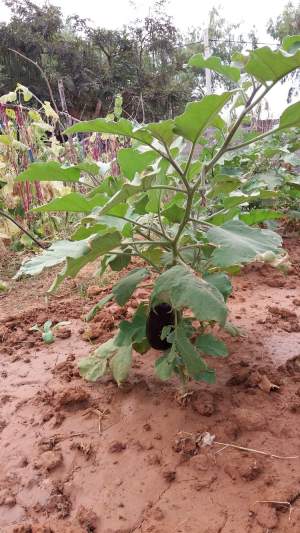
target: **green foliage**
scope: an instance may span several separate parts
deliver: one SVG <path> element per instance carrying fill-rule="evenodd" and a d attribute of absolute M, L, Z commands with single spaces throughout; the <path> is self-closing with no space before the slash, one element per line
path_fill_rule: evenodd
<path fill-rule="evenodd" d="M 118 304 L 123 306 L 129 300 L 138 284 L 146 278 L 150 274 L 146 268 L 139 268 L 132 271 L 118 282 L 113 288 L 113 293 Z"/>
<path fill-rule="evenodd" d="M 184 112 L 175 118 L 139 126 L 124 118 L 113 120 L 97 119 L 76 124 L 67 129 L 67 135 L 89 132 L 131 139 L 133 146 L 120 151 L 118 157 L 121 173 L 114 181 L 109 175 L 88 194 L 73 192 L 55 199 L 38 210 L 49 212 L 53 210 L 82 213 L 71 241 L 59 241 L 42 255 L 25 262 L 18 275 L 38 273 L 46 266 L 65 263 L 51 290 L 55 290 L 65 277 L 74 277 L 81 268 L 90 262 L 100 259 L 100 276 L 108 269 L 122 272 L 133 262 L 135 268 L 122 276 L 112 289 L 112 293 L 100 301 L 87 318 L 113 298 L 119 305 L 126 305 L 143 279 L 153 286 L 149 306 L 141 304 L 130 321 L 122 320 L 117 335 L 80 363 L 80 374 L 93 382 L 110 370 L 119 385 L 127 378 L 134 350 L 143 353 L 149 348 L 145 326 L 148 312 L 162 302 L 169 304 L 174 314 L 174 322 L 162 331 L 162 336 L 169 344 L 155 363 L 155 373 L 164 380 L 176 374 L 185 386 L 190 378 L 214 383 L 215 371 L 207 365 L 206 357 L 226 357 L 228 352 L 224 342 L 214 336 L 217 326 L 234 336 L 241 334 L 227 319 L 228 312 L 226 302 L 232 290 L 229 275 L 234 275 L 247 263 L 260 260 L 282 268 L 285 260 L 281 236 L 256 224 L 277 219 L 285 209 L 278 210 L 278 201 L 299 202 L 300 182 L 296 174 L 287 172 L 281 163 L 297 164 L 297 136 L 293 137 L 293 128 L 299 125 L 299 103 L 284 110 L 277 130 L 259 135 L 250 135 L 240 127 L 245 119 L 283 76 L 300 66 L 299 51 L 273 50 L 263 47 L 238 58 L 242 73 L 240 85 L 234 89 L 187 104 Z M 199 56 L 191 62 L 201 68 L 212 68 L 219 74 L 229 75 L 231 84 L 239 79 L 236 67 L 229 69 L 217 58 L 204 59 Z M 49 179 L 56 179 L 49 171 Z"/>
<path fill-rule="evenodd" d="M 220 267 L 226 267 L 237 264 L 238 265 L 246 263 L 254 259 L 257 255 L 270 250 L 276 253 L 280 252 L 282 241 L 279 235 L 269 230 L 263 230 L 255 228 L 251 228 L 241 221 L 233 220 L 227 222 L 221 226 L 210 228 L 207 234 L 209 241 L 218 246 L 211 256 L 214 265 Z"/>
<path fill-rule="evenodd" d="M 201 321 L 215 321 L 224 324 L 226 320 L 227 312 L 223 297 L 217 288 L 206 281 L 195 276 L 190 270 L 183 266 L 178 265 L 169 269 L 159 276 L 154 285 L 152 296 L 152 306 L 154 307 L 160 302 L 169 302 L 175 310 L 181 311 L 185 308 L 190 308 L 197 319 Z"/>
<path fill-rule="evenodd" d="M 234 82 L 238 82 L 240 78 L 240 70 L 236 67 L 229 66 L 221 62 L 220 58 L 215 56 L 211 56 L 208 58 L 206 60 L 202 54 L 196 54 L 191 57 L 188 63 L 190 66 L 196 69 L 206 69 L 204 68 L 210 69 L 228 78 Z"/>

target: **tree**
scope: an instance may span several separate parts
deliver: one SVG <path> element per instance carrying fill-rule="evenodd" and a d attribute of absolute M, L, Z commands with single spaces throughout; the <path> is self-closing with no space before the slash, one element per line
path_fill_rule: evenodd
<path fill-rule="evenodd" d="M 286 36 L 291 35 L 300 35 L 300 1 L 295 6 L 293 2 L 289 1 L 284 8 L 282 13 L 275 19 L 270 19 L 267 26 L 267 32 L 277 41 L 282 41 Z M 293 95 L 298 94 L 299 90 L 299 84 L 300 76 L 299 71 L 294 71 L 296 72 L 291 73 L 289 77 L 293 81 L 293 86 L 289 88 L 288 98 L 288 102 L 291 101 Z"/>

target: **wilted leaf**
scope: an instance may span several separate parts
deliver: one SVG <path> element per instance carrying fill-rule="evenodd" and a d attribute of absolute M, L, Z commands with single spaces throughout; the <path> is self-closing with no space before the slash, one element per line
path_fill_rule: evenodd
<path fill-rule="evenodd" d="M 110 359 L 109 364 L 114 378 L 118 385 L 127 379 L 129 371 L 131 366 L 132 360 L 132 345 L 124 346 L 119 347 L 115 355 Z"/>

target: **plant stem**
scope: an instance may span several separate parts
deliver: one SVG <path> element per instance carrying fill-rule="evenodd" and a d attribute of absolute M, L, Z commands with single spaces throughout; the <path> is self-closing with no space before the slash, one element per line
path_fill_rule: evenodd
<path fill-rule="evenodd" d="M 187 190 L 182 188 L 169 186 L 165 185 L 156 185 L 149 187 L 148 191 L 149 190 L 167 190 L 174 191 L 174 192 L 187 194 Z"/>
<path fill-rule="evenodd" d="M 49 92 L 50 98 L 54 107 L 56 113 L 59 115 L 59 111 L 55 101 L 54 95 L 51 86 L 47 77 L 44 71 L 40 66 L 39 64 L 20 52 L 12 48 L 8 49 L 13 52 L 32 64 L 38 69 L 45 81 Z"/>
<path fill-rule="evenodd" d="M 158 207 L 158 217 L 160 226 L 163 234 L 166 240 L 167 240 L 172 242 L 172 239 L 170 239 L 165 230 L 164 226 L 162 222 L 161 215 L 161 199 L 162 193 L 161 190 L 159 194 Z"/>
<path fill-rule="evenodd" d="M 274 129 L 257 136 L 256 137 L 252 139 L 236 145 L 228 147 L 226 151 L 227 152 L 240 149 L 249 145 L 277 132 L 281 130 L 280 129 L 279 127 Z"/>
<path fill-rule="evenodd" d="M 163 233 L 157 229 L 155 228 L 153 228 L 138 222 L 131 219 L 123 216 L 112 215 L 110 216 L 115 216 L 113 217 L 118 218 L 137 226 L 149 232 L 153 232 L 162 237 L 165 237 Z"/>
<path fill-rule="evenodd" d="M 39 241 L 27 230 L 16 220 L 10 215 L 6 213 L 2 210 L 0 208 L 0 215 L 6 218 L 12 222 L 14 224 L 24 233 L 33 241 L 40 247 L 45 250 L 46 248 L 47 250 L 47 245 L 45 245 Z"/>

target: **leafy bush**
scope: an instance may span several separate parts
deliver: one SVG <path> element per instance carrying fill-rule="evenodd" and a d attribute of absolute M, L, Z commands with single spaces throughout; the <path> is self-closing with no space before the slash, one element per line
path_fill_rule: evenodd
<path fill-rule="evenodd" d="M 132 349 L 147 352 L 146 322 L 149 311 L 162 302 L 170 304 L 175 315 L 175 324 L 163 328 L 162 335 L 171 346 L 156 360 L 155 371 L 162 380 L 169 379 L 175 372 L 184 385 L 191 378 L 213 383 L 216 373 L 208 365 L 204 356 L 225 357 L 227 353 L 226 345 L 212 334 L 216 325 L 235 335 L 237 330 L 227 321 L 226 301 L 231 291 L 229 275 L 238 272 L 242 266 L 257 259 L 275 263 L 283 256 L 281 237 L 271 230 L 251 226 L 279 216 L 273 210 L 262 208 L 260 203 L 277 195 L 276 186 L 271 186 L 272 172 L 259 178 L 248 170 L 255 161 L 255 150 L 268 135 L 277 136 L 286 130 L 300 126 L 300 103 L 290 105 L 282 114 L 276 130 L 258 135 L 244 133 L 241 126 L 244 120 L 278 82 L 288 74 L 300 66 L 299 36 L 285 38 L 281 49 L 274 51 L 267 47 L 257 49 L 247 55 L 237 54 L 230 66 L 222 64 L 218 58 L 205 59 L 201 54 L 191 57 L 191 68 L 209 68 L 230 79 L 237 87 L 231 91 L 206 96 L 201 100 L 187 104 L 185 111 L 174 119 L 137 126 L 122 117 L 118 122 L 100 119 L 79 123 L 65 130 L 68 135 L 90 132 L 131 138 L 133 147 L 120 149 L 117 155 L 121 173 L 118 177 L 106 176 L 100 184 L 86 195 L 73 192 L 34 210 L 40 212 L 82 212 L 83 216 L 71 240 L 55 242 L 44 254 L 33 258 L 23 264 L 17 276 L 40 273 L 44 267 L 65 263 L 49 291 L 56 290 L 66 277 L 73 277 L 88 263 L 101 257 L 101 275 L 107 268 L 121 272 L 136 256 L 149 266 L 136 268 L 120 279 L 109 296 L 99 303 L 98 308 L 113 298 L 119 305 L 125 305 L 139 285 L 149 277 L 154 284 L 149 306 L 141 303 L 131 321 L 122 321 L 117 335 L 95 350 L 92 356 L 80 361 L 81 375 L 93 381 L 104 375 L 109 367 L 118 384 L 126 379 L 131 363 Z M 45 163 L 43 173 L 47 180 L 79 180 L 74 167 L 64 171 Z M 35 180 L 38 163 L 34 163 L 18 180 Z M 272 143 L 263 154 L 267 162 L 273 158 Z M 252 156 L 248 147 L 254 145 Z"/>

